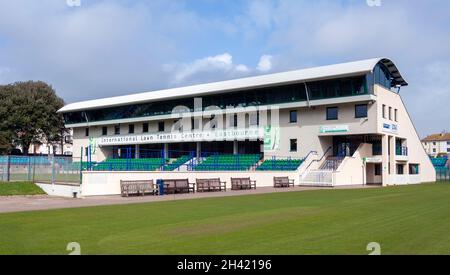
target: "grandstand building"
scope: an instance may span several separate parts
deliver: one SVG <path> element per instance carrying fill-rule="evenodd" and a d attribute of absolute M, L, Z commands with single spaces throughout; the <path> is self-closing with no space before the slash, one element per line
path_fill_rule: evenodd
<path fill-rule="evenodd" d="M 402 99 L 397 91 L 407 84 L 393 62 L 386 58 L 373 59 L 186 87 L 73 103 L 62 108 L 59 112 L 64 114 L 66 126 L 73 129 L 74 157 L 88 161 L 87 170 L 83 174 L 83 195 L 120 194 L 119 183 L 121 179 L 135 179 L 188 178 L 193 182 L 198 178 L 220 178 L 229 184 L 231 176 L 246 176 L 256 180 L 258 186 L 271 186 L 273 177 L 279 175 L 290 176 L 297 184 L 309 186 L 328 186 L 378 184 L 382 185 L 411 184 L 435 181 L 436 175 L 432 164 L 423 147 Z"/>

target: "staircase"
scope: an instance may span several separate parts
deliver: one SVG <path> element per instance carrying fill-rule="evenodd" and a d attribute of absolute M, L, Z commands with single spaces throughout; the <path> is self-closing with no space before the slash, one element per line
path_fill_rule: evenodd
<path fill-rule="evenodd" d="M 342 157 L 328 157 L 322 164 L 319 168 L 319 170 L 332 171 L 336 171 L 342 162 L 344 158 Z"/>
<path fill-rule="evenodd" d="M 320 187 L 334 187 L 333 178 L 333 174 L 339 167 L 344 159 L 345 158 L 339 157 L 327 157 L 319 167 L 318 169 L 305 171 L 305 172 L 301 177 L 300 184 L 301 186 Z"/>

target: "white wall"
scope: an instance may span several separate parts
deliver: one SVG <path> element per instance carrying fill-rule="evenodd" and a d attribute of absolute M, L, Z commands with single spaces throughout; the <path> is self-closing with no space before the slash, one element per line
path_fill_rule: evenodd
<path fill-rule="evenodd" d="M 231 177 L 239 178 L 241 177 L 245 178 L 249 176 L 252 180 L 256 180 L 257 187 L 268 187 L 273 186 L 273 177 L 282 177 L 287 176 L 291 179 L 295 180 L 295 184 L 299 185 L 299 174 L 296 172 L 267 172 L 253 171 L 243 172 L 239 171 L 233 172 L 197 172 L 193 171 L 187 172 L 164 172 L 160 171 L 152 172 L 102 172 L 87 171 L 83 172 L 82 195 L 85 196 L 110 195 L 116 195 L 120 194 L 120 180 L 148 180 L 153 179 L 155 183 L 157 179 L 189 179 L 189 182 L 195 183 L 197 178 L 199 179 L 210 178 L 219 178 L 227 183 L 227 188 L 231 189 Z"/>

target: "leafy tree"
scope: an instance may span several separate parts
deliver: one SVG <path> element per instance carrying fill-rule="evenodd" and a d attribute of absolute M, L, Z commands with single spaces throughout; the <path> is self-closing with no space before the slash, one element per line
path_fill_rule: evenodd
<path fill-rule="evenodd" d="M 45 83 L 40 81 L 30 81 L 26 82 L 19 82 L 3 86 L 0 86 L 0 131 L 4 137 L 3 139 L 10 142 L 10 145 L 20 145 L 25 155 L 29 148 L 32 143 L 40 143 L 46 141 L 52 144 L 60 142 L 63 138 L 66 131 L 65 129 L 62 115 L 57 113 L 57 110 L 64 106 L 64 101 L 58 97 L 52 87 Z"/>

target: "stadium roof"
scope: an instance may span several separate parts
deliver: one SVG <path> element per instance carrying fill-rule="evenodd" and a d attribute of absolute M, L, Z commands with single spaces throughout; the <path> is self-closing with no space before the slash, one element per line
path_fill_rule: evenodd
<path fill-rule="evenodd" d="M 67 112 L 88 110 L 149 102 L 212 94 L 219 92 L 230 92 L 254 88 L 260 88 L 283 84 L 289 84 L 298 83 L 342 77 L 366 74 L 372 72 L 378 63 L 383 63 L 388 69 L 393 77 L 394 85 L 405 86 L 409 84 L 404 80 L 396 66 L 390 59 L 383 58 L 370 59 L 346 63 L 317 67 L 306 69 L 257 76 L 232 80 L 162 90 L 107 98 L 78 102 L 69 104 L 60 109 L 59 112 Z"/>

